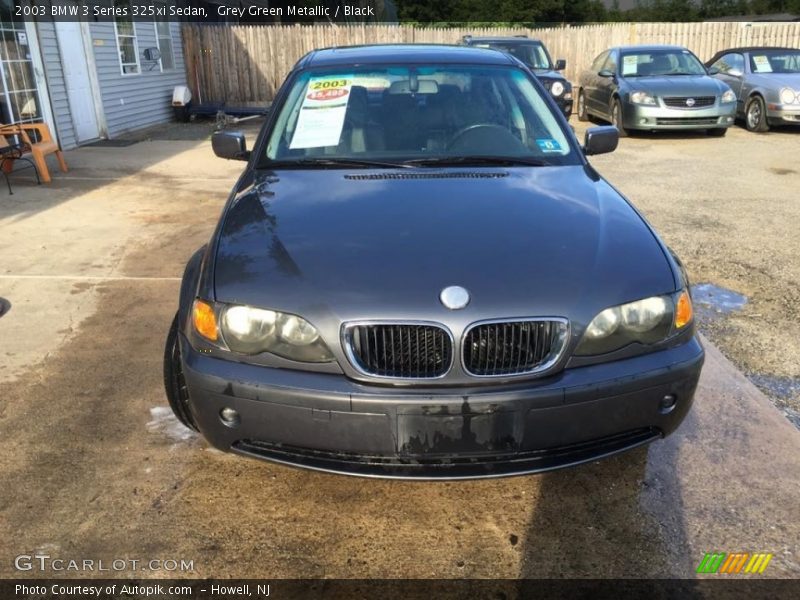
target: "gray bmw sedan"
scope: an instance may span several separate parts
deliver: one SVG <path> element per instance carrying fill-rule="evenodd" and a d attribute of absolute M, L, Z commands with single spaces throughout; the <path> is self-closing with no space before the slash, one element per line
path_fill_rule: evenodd
<path fill-rule="evenodd" d="M 688 49 L 676 46 L 628 46 L 608 49 L 597 56 L 590 67 L 580 77 L 577 104 L 578 119 L 585 121 L 592 115 L 607 120 L 619 129 L 621 136 L 632 130 L 682 130 L 705 129 L 710 135 L 723 136 L 734 121 L 737 98 L 728 85 L 709 76 L 704 65 Z"/>
<path fill-rule="evenodd" d="M 657 440 L 675 430 L 690 409 L 705 354 L 695 334 L 688 278 L 680 262 L 631 204 L 593 169 L 585 156 L 614 150 L 618 141 L 615 127 L 590 128 L 581 146 L 544 87 L 520 61 L 500 51 L 453 46 L 393 45 L 318 50 L 300 59 L 277 94 L 268 118 L 251 148 L 239 132 L 216 133 L 212 142 L 220 157 L 247 161 L 209 242 L 190 258 L 181 285 L 179 308 L 167 338 L 163 369 L 167 395 L 175 415 L 219 449 L 302 467 L 364 476 L 434 479 L 478 478 L 532 473 L 594 460 Z"/>

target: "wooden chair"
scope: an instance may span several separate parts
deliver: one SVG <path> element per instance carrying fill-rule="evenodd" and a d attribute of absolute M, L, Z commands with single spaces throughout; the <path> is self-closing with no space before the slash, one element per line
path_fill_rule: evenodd
<path fill-rule="evenodd" d="M 44 183 L 51 183 L 51 177 L 45 158 L 51 154 L 55 154 L 62 172 L 67 172 L 68 168 L 59 147 L 51 135 L 48 126 L 43 123 L 17 123 L 19 124 L 0 125 L 0 145 L 5 140 L 8 146 L 8 138 L 13 136 L 17 140 L 18 152 L 19 156 L 11 155 L 4 158 L 2 165 L 2 170 L 6 175 L 12 171 L 15 160 L 26 159 L 29 154 L 39 176 Z"/>

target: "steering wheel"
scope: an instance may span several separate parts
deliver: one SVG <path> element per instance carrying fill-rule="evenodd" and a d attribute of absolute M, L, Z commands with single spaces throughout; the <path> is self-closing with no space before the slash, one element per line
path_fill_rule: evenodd
<path fill-rule="evenodd" d="M 508 129 L 500 125 L 491 123 L 479 123 L 467 126 L 454 133 L 447 146 L 450 149 L 465 136 L 477 130 L 484 129 L 488 131 L 495 130 L 502 134 L 509 135 L 510 133 Z"/>

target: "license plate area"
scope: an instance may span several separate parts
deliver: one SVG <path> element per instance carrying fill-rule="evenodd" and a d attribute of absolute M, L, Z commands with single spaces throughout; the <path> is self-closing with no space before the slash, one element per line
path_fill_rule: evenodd
<path fill-rule="evenodd" d="M 501 410 L 495 406 L 471 407 L 466 400 L 460 405 L 449 405 L 410 407 L 398 411 L 397 420 L 397 435 L 398 454 L 405 456 L 426 456 L 506 454 L 516 452 L 520 445 L 520 425 L 517 411 Z"/>

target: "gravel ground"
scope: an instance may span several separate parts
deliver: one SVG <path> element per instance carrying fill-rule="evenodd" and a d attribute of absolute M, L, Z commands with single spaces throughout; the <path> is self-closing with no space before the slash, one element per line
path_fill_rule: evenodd
<path fill-rule="evenodd" d="M 702 133 L 646 133 L 622 140 L 616 153 L 591 158 L 597 169 L 638 207 L 685 263 L 693 284 L 711 283 L 747 297 L 742 309 L 719 313 L 698 305 L 700 329 L 773 401 L 796 426 L 800 427 L 800 234 L 800 167 L 797 160 L 800 129 L 788 128 L 755 135 L 735 125 L 724 139 L 712 138 Z M 573 119 L 576 131 L 581 137 L 585 128 L 593 123 L 580 123 Z"/>

